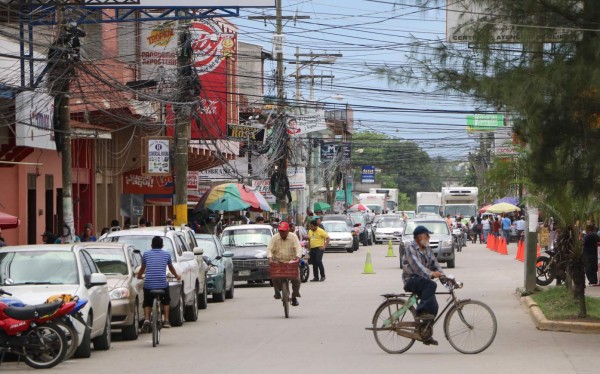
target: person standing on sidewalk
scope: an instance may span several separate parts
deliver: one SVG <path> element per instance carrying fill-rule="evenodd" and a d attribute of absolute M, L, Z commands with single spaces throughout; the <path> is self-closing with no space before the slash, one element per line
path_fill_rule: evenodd
<path fill-rule="evenodd" d="M 310 229 L 308 233 L 309 239 L 309 249 L 310 247 L 309 255 L 310 261 L 313 266 L 314 277 L 310 282 L 325 281 L 326 277 L 322 260 L 324 252 L 330 241 L 329 235 L 321 228 L 320 228 L 317 220 L 312 220 L 310 223 Z"/>
<path fill-rule="evenodd" d="M 586 234 L 584 237 L 584 244 L 583 249 L 585 273 L 588 280 L 590 286 L 598 286 L 598 244 L 600 239 L 594 228 L 593 224 L 588 224 L 586 227 Z"/>
<path fill-rule="evenodd" d="M 524 239 L 523 236 L 524 233 L 526 228 L 526 221 L 524 220 L 524 216 L 520 216 L 518 220 L 517 220 L 515 224 L 516 226 L 517 236 L 517 240 L 519 241 Z"/>
<path fill-rule="evenodd" d="M 508 244 L 510 242 L 510 238 L 511 226 L 512 222 L 510 218 L 506 215 L 503 215 L 503 217 L 501 221 L 502 233 L 506 243 Z"/>
<path fill-rule="evenodd" d="M 488 236 L 490 235 L 491 231 L 491 224 L 488 216 L 486 216 L 486 217 L 482 219 L 482 223 L 483 235 L 484 244 L 487 244 Z"/>

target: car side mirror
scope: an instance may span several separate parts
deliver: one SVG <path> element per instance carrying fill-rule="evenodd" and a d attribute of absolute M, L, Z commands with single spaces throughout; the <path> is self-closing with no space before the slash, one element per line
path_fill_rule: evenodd
<path fill-rule="evenodd" d="M 227 251 L 223 253 L 223 257 L 228 258 L 232 258 L 234 255 L 234 253 L 229 251 Z"/>
<path fill-rule="evenodd" d="M 207 265 L 211 266 L 213 265 L 212 262 L 211 258 L 208 256 L 203 256 L 203 260 L 205 261 Z"/>
<path fill-rule="evenodd" d="M 181 260 L 185 262 L 186 261 L 195 261 L 195 257 L 194 253 L 190 252 L 184 252 L 181 256 Z"/>
<path fill-rule="evenodd" d="M 105 275 L 101 273 L 92 273 L 90 277 L 86 288 L 90 288 L 94 286 L 100 286 L 105 285 L 107 284 L 107 280 L 106 275 Z"/>
<path fill-rule="evenodd" d="M 195 247 L 193 250 L 193 254 L 196 255 L 203 255 L 203 249 L 199 247 Z"/>

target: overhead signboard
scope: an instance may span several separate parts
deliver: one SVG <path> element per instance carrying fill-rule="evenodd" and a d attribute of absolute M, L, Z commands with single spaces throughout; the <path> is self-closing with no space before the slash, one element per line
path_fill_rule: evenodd
<path fill-rule="evenodd" d="M 268 180 L 252 180 L 252 188 L 262 194 L 266 201 L 270 204 L 275 204 L 276 202 L 276 197 L 271 193 L 270 188 L 270 181 Z"/>
<path fill-rule="evenodd" d="M 472 114 L 467 116 L 467 132 L 482 131 L 493 131 L 498 128 L 504 126 L 504 114 Z"/>
<path fill-rule="evenodd" d="M 517 26 L 510 20 L 502 17 L 497 12 L 498 8 L 494 6 L 493 1 L 486 2 L 469 0 L 457 0 L 455 1 L 448 1 L 446 5 L 446 38 L 448 42 L 452 42 L 467 43 L 475 41 L 475 31 L 485 25 L 490 24 L 494 24 L 494 29 L 491 34 L 492 43 L 518 43 L 531 42 L 531 40 L 525 40 L 521 34 L 521 30 L 524 24 L 529 25 L 536 25 L 535 18 L 539 16 L 532 13 L 530 22 L 521 22 Z M 554 27 L 546 27 L 542 29 L 546 34 L 540 36 L 541 42 L 559 42 L 573 38 L 573 30 Z"/>
<path fill-rule="evenodd" d="M 56 146 L 54 138 L 54 101 L 53 97 L 45 93 L 30 91 L 25 91 L 17 94 L 15 98 L 15 117 L 16 121 L 15 130 L 16 134 L 15 143 L 18 146 L 24 146 L 36 148 L 56 150 Z"/>
<path fill-rule="evenodd" d="M 229 7 L 244 8 L 267 7 L 275 7 L 275 0 L 174 0 L 166 2 L 163 0 L 120 0 L 117 4 L 117 1 L 95 0 L 86 0 L 86 6 L 92 7 L 115 8 L 123 7 L 130 8 L 179 8 L 212 8 Z M 41 0 L 36 0 L 40 2 Z"/>
<path fill-rule="evenodd" d="M 221 166 L 215 167 L 210 169 L 199 171 L 199 183 L 215 182 L 224 181 L 237 181 L 238 176 L 234 173 L 228 168 Z"/>
<path fill-rule="evenodd" d="M 144 137 L 142 140 L 142 156 L 144 168 L 142 170 L 143 174 L 147 175 L 162 176 L 166 176 L 171 175 L 172 171 L 170 165 L 170 143 L 171 139 L 168 137 Z"/>
<path fill-rule="evenodd" d="M 137 169 L 123 173 L 123 187 L 122 185 L 123 194 L 144 194 L 163 195 L 174 194 L 174 189 L 173 178 L 170 176 L 166 176 L 162 177 L 156 176 L 143 175 L 140 169 Z"/>
<path fill-rule="evenodd" d="M 375 166 L 367 165 L 363 165 L 361 169 L 361 182 L 364 183 L 375 183 Z"/>
<path fill-rule="evenodd" d="M 287 175 L 289 182 L 289 190 L 305 190 L 306 178 L 305 167 L 298 167 L 292 166 L 287 168 Z"/>
<path fill-rule="evenodd" d="M 339 143 L 341 142 L 334 141 L 330 142 L 324 142 L 321 147 L 321 162 L 328 162 L 333 161 L 337 157 L 341 160 L 349 160 L 351 152 L 351 144 L 347 142 Z M 341 152 L 344 152 L 339 156 L 337 155 Z"/>
<path fill-rule="evenodd" d="M 264 142 L 265 130 L 266 129 L 234 124 L 227 124 L 227 136 L 229 139 L 233 139 L 249 141 Z"/>
<path fill-rule="evenodd" d="M 288 134 L 292 136 L 301 136 L 305 134 L 325 130 L 327 129 L 324 110 L 315 110 L 302 115 L 290 116 L 286 118 L 286 122 Z"/>

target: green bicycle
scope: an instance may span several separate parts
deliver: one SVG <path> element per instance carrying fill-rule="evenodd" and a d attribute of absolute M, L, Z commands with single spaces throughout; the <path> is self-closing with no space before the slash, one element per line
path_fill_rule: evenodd
<path fill-rule="evenodd" d="M 421 320 L 416 317 L 415 305 L 419 302 L 416 294 L 390 294 L 382 295 L 386 299 L 377 309 L 373 317 L 372 326 L 366 329 L 372 331 L 379 347 L 386 352 L 396 354 L 405 352 L 412 347 L 415 341 L 426 341 L 433 337 L 433 327 L 441 318 L 445 314 L 443 327 L 446 338 L 455 350 L 464 354 L 474 354 L 482 352 L 492 344 L 497 331 L 497 323 L 496 318 L 491 308 L 482 302 L 468 299 L 462 300 L 457 298 L 454 291 L 463 287 L 462 283 L 450 278 L 441 278 L 440 282 L 446 285 L 448 292 L 436 292 L 436 295 L 450 295 L 447 304 L 439 315 L 433 320 Z"/>

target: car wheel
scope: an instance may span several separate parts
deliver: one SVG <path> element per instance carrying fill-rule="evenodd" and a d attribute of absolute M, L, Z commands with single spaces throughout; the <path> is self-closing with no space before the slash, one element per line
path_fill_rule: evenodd
<path fill-rule="evenodd" d="M 132 324 L 123 328 L 122 329 L 122 336 L 124 340 L 137 340 L 139 333 L 139 303 L 136 298 L 134 309 L 133 318 Z"/>
<path fill-rule="evenodd" d="M 369 236 L 368 241 L 368 245 L 373 245 L 373 240 L 372 236 Z"/>
<path fill-rule="evenodd" d="M 197 309 L 198 301 L 198 297 L 197 299 L 198 291 L 198 287 L 196 287 L 193 293 L 193 300 L 191 304 L 185 306 L 184 317 L 186 322 L 192 322 L 197 321 L 198 317 L 198 307 Z"/>
<path fill-rule="evenodd" d="M 75 358 L 89 358 L 91 355 L 91 331 L 92 327 L 91 327 L 93 319 L 93 315 L 91 312 L 88 316 L 87 323 L 82 339 L 74 355 Z"/>
<path fill-rule="evenodd" d="M 198 309 L 206 309 L 208 304 L 207 293 L 207 288 L 206 281 L 205 279 L 203 292 L 199 295 L 198 302 Z"/>
<path fill-rule="evenodd" d="M 349 253 L 353 253 L 354 252 L 353 248 L 348 248 L 350 249 L 347 249 L 348 254 Z"/>
<path fill-rule="evenodd" d="M 183 285 L 182 285 L 177 306 L 174 308 L 170 310 L 170 321 L 173 326 L 180 326 L 183 324 L 184 318 L 184 311 L 185 303 L 183 295 Z"/>
<path fill-rule="evenodd" d="M 450 268 L 455 268 L 455 259 L 451 260 L 448 260 L 447 263 L 447 267 Z"/>
<path fill-rule="evenodd" d="M 227 289 L 226 295 L 225 295 L 227 299 L 233 299 L 234 297 L 234 292 L 235 286 L 233 280 L 232 280 L 230 289 L 228 291 Z"/>
<path fill-rule="evenodd" d="M 368 236 L 366 233 L 364 236 L 364 240 L 362 242 L 363 246 L 367 246 L 368 244 Z"/>
<path fill-rule="evenodd" d="M 223 278 L 221 290 L 219 293 L 213 292 L 212 299 L 215 302 L 224 302 L 226 297 L 226 288 L 225 275 Z"/>
<path fill-rule="evenodd" d="M 95 350 L 109 350 L 111 345 L 111 312 L 110 307 L 107 312 L 105 325 L 102 335 L 97 337 L 92 340 Z"/>

